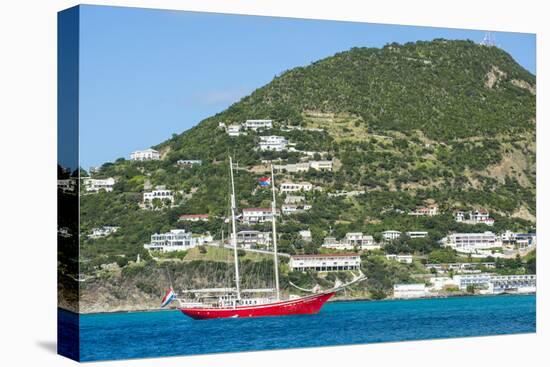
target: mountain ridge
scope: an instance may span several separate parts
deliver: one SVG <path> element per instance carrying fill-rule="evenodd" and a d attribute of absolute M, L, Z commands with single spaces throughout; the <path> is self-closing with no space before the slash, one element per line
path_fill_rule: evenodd
<path fill-rule="evenodd" d="M 403 78 L 411 69 L 421 73 L 413 81 L 423 80 L 423 86 L 437 82 L 444 87 L 451 87 L 450 83 L 443 83 L 444 76 L 454 80 L 448 73 L 460 71 L 460 67 L 467 66 L 467 73 L 476 73 L 476 85 L 470 80 L 454 84 L 459 86 L 461 93 L 468 87 L 480 87 L 485 84 L 487 75 L 496 69 L 504 73 L 493 88 L 486 88 L 490 90 L 521 90 L 534 88 L 535 77 L 515 62 L 509 54 L 499 48 L 477 45 L 470 41 L 457 41 L 435 40 L 431 42 L 419 42 L 402 45 L 393 44 L 380 48 L 354 48 L 314 62 L 307 66 L 300 66 L 284 72 L 269 83 L 261 87 L 219 113 L 201 122 L 209 121 L 213 118 L 224 118 L 229 122 L 239 122 L 250 117 L 247 107 L 257 104 L 265 105 L 252 108 L 260 110 L 258 118 L 269 118 L 283 122 L 296 123 L 289 118 L 295 117 L 300 121 L 299 111 L 288 111 L 284 106 L 280 112 L 281 103 L 290 103 L 292 109 L 298 102 L 304 111 L 309 109 L 330 112 L 357 112 L 358 107 L 349 105 L 357 100 L 337 99 L 342 97 L 342 93 L 331 95 L 327 93 L 306 97 L 314 90 L 339 89 L 354 91 L 358 86 L 352 83 L 345 85 L 339 85 L 340 80 L 350 81 L 355 80 L 363 89 L 366 85 L 373 93 L 364 93 L 366 99 L 375 97 L 374 92 L 380 93 L 384 88 L 380 81 L 370 73 L 360 71 L 362 66 L 371 66 L 377 63 L 385 64 L 384 70 L 371 68 L 373 72 L 380 71 L 382 76 L 390 76 L 383 74 L 393 73 L 400 78 L 389 78 L 389 85 L 397 82 L 401 87 L 404 82 Z M 453 61 L 453 57 L 471 61 L 457 66 Z M 398 65 L 399 60 L 409 60 L 411 65 Z M 316 73 L 318 77 L 306 80 L 307 75 Z M 299 99 L 294 96 L 297 90 L 301 95 Z M 350 70 L 347 64 L 352 63 L 354 68 Z M 414 60 L 413 56 L 425 58 Z M 305 84 L 299 88 L 296 85 L 301 83 Z M 390 90 L 400 95 L 399 91 Z M 326 75 L 327 70 L 333 74 Z M 335 107 L 340 101 L 342 105 Z"/>

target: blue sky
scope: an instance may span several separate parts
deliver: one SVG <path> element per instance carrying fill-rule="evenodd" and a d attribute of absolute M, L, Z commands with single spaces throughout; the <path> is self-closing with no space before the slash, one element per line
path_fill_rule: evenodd
<path fill-rule="evenodd" d="M 81 10 L 80 36 L 80 165 L 85 168 L 128 156 L 133 150 L 146 148 L 161 142 L 175 133 L 180 133 L 195 125 L 203 119 L 221 111 L 259 87 L 271 81 L 274 76 L 294 67 L 307 65 L 314 61 L 354 47 L 381 47 L 390 42 L 401 43 L 438 38 L 482 40 L 485 30 L 481 31 L 314 20 L 201 13 L 117 7 L 83 6 Z M 507 51 L 524 67 L 532 73 L 536 72 L 535 59 L 536 39 L 534 34 L 495 32 L 497 45 Z"/>

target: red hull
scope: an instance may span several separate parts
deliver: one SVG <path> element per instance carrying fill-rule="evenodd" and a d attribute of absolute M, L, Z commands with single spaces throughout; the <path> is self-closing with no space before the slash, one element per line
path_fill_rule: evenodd
<path fill-rule="evenodd" d="M 249 317 L 280 316 L 292 315 L 317 314 L 321 308 L 336 292 L 329 292 L 300 298 L 292 300 L 282 301 L 267 304 L 252 306 L 242 306 L 234 308 L 180 308 L 181 312 L 194 319 L 234 318 Z"/>

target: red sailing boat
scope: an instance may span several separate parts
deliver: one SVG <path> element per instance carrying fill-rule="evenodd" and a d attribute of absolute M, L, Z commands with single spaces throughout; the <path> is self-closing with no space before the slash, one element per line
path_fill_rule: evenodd
<path fill-rule="evenodd" d="M 184 290 L 181 294 L 199 294 L 199 301 L 190 302 L 177 296 L 171 297 L 180 303 L 179 310 L 184 314 L 194 319 L 232 318 L 315 314 L 318 313 L 323 305 L 340 289 L 352 283 L 364 279 L 362 275 L 347 284 L 324 291 L 305 296 L 295 296 L 291 295 L 286 299 L 282 299 L 279 286 L 276 222 L 276 200 L 273 167 L 271 167 L 272 205 L 272 223 L 275 289 L 240 289 L 240 283 L 239 268 L 237 252 L 236 218 L 236 199 L 235 195 L 232 160 L 230 156 L 231 198 L 231 216 L 232 228 L 231 241 L 233 252 L 235 271 L 235 288 L 212 288 L 206 289 Z M 269 294 L 263 298 L 257 294 Z M 169 291 L 173 292 L 171 287 Z"/>

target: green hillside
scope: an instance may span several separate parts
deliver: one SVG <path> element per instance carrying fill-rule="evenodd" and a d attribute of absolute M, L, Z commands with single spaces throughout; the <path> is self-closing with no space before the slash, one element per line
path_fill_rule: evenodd
<path fill-rule="evenodd" d="M 198 233 L 208 231 L 216 237 L 226 228 L 220 217 L 204 224 L 183 224 L 176 220 L 180 214 L 205 213 L 215 217 L 227 216 L 228 198 L 228 155 L 232 155 L 241 168 L 235 173 L 239 208 L 269 205 L 270 191 L 257 189 L 257 178 L 262 175 L 261 161 L 281 158 L 282 163 L 295 163 L 306 158 L 298 152 L 261 152 L 255 149 L 259 135 L 282 135 L 295 145 L 296 150 L 320 152 L 314 158 L 333 159 L 333 172 L 314 171 L 279 174 L 275 180 L 309 181 L 323 190 L 305 193 L 312 209 L 305 213 L 284 217 L 280 224 L 281 248 L 288 253 L 316 252 L 330 229 L 337 238 L 349 231 L 360 231 L 378 236 L 384 230 L 428 230 L 430 238 L 408 245 L 413 252 L 426 255 L 439 246 L 436 242 L 450 231 L 485 231 L 487 226 L 458 224 L 452 217 L 452 210 L 486 208 L 496 220 L 494 231 L 534 229 L 536 215 L 535 194 L 536 173 L 535 168 L 535 77 L 515 62 L 511 56 L 499 48 L 481 46 L 469 41 L 435 40 L 374 48 L 355 48 L 298 68 L 283 72 L 272 81 L 223 111 L 198 123 L 195 127 L 153 147 L 162 153 L 161 161 L 133 162 L 122 158 L 113 163 L 105 163 L 93 177 L 114 177 L 117 181 L 114 192 L 81 196 L 81 232 L 88 233 L 94 226 L 119 225 L 119 232 L 100 240 L 84 240 L 81 251 L 88 270 L 104 262 L 116 261 L 123 265 L 138 254 L 147 259 L 142 246 L 153 233 L 183 226 Z M 183 191 L 176 196 L 177 205 L 172 208 L 148 211 L 139 208 L 143 190 L 157 185 Z M 274 129 L 231 138 L 218 124 L 241 123 L 248 119 L 272 119 Z M 412 217 L 406 213 L 419 206 L 435 202 L 444 214 L 434 217 Z M 175 164 L 180 159 L 201 159 L 202 166 L 184 169 Z M 307 227 L 313 232 L 313 243 L 298 240 L 297 231 Z M 360 195 L 335 197 L 328 194 L 343 191 L 360 191 Z"/>

